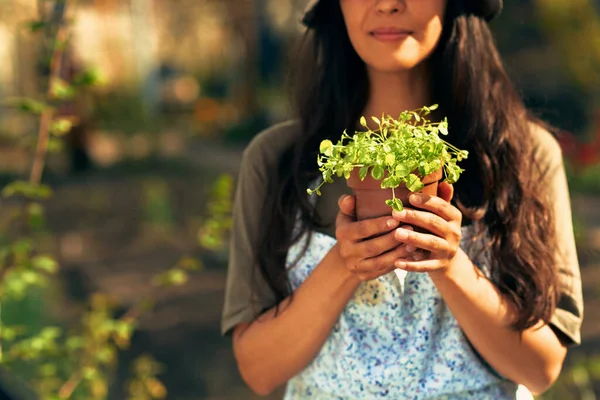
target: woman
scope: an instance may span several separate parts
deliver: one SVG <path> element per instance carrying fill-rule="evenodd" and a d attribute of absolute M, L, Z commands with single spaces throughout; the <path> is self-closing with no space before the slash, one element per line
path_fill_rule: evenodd
<path fill-rule="evenodd" d="M 578 344 L 582 312 L 581 285 L 570 216 L 570 206 L 560 149 L 554 138 L 529 115 L 505 73 L 486 21 L 501 11 L 501 0 L 314 0 L 303 21 L 309 27 L 298 66 L 297 121 L 281 124 L 259 134 L 245 150 L 237 189 L 230 260 L 222 327 L 224 333 L 233 332 L 234 351 L 242 377 L 255 392 L 265 395 L 287 382 L 285 398 L 350 399 L 514 399 L 520 384 L 536 394 L 545 391 L 558 377 L 568 346 Z M 342 179 L 326 186 L 321 197 L 309 199 L 305 190 L 319 180 L 316 157 L 321 139 L 337 140 L 344 129 L 355 129 L 360 115 L 394 114 L 432 104 L 440 104 L 440 116 L 448 116 L 451 142 L 471 154 L 462 165 L 465 171 L 455 187 L 441 183 L 437 197 L 415 195 L 410 198 L 412 210 L 359 222 L 354 219 L 354 199 Z M 409 226 L 424 227 L 430 234 L 414 232 Z"/>

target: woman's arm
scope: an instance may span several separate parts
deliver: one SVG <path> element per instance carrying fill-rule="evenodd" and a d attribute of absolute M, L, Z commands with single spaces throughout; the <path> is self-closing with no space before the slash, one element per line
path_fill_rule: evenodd
<path fill-rule="evenodd" d="M 547 390 L 555 381 L 560 373 L 567 350 L 560 342 L 549 326 L 541 323 L 525 331 L 521 334 L 510 327 L 516 313 L 514 308 L 472 262 L 463 251 L 459 250 L 452 265 L 446 271 L 429 273 L 431 278 L 467 337 L 475 348 L 496 371 L 508 379 L 525 386 L 536 395 Z"/>
<path fill-rule="evenodd" d="M 294 293 L 292 302 L 289 297 L 280 303 L 277 315 L 274 308 L 260 316 L 255 322 L 236 325 L 233 338 L 234 351 L 242 377 L 257 394 L 267 394 L 303 370 L 320 350 L 344 308 L 361 282 L 379 277 L 394 270 L 394 261 L 399 257 L 405 257 L 407 253 L 403 246 L 398 244 L 392 229 L 398 226 L 398 222 L 388 217 L 354 222 L 354 197 L 348 196 L 340 201 L 340 210 L 336 222 L 336 232 L 337 242 Z M 382 235 L 374 239 L 364 240 L 373 236 Z"/>
<path fill-rule="evenodd" d="M 428 229 L 433 234 L 425 234 L 397 228 L 396 237 L 402 242 L 430 252 L 428 259 L 423 261 L 398 260 L 396 266 L 407 271 L 428 273 L 464 332 L 475 348 L 498 373 L 515 382 L 524 385 L 533 393 L 541 393 L 550 387 L 558 377 L 567 351 L 550 327 L 542 323 L 523 332 L 522 336 L 510 326 L 516 314 L 514 305 L 508 301 L 471 261 L 466 253 L 459 247 L 461 234 L 461 212 L 449 203 L 453 191 L 450 185 L 442 183 L 439 188 L 439 197 L 423 195 L 411 195 L 410 203 L 423 210 L 406 210 L 400 213 L 394 211 L 394 217 L 400 221 Z"/>
<path fill-rule="evenodd" d="M 329 335 L 339 316 L 356 289 L 360 282 L 338 259 L 335 249 L 332 249 L 294 293 L 293 302 L 289 297 L 280 303 L 278 313 L 275 317 L 275 308 L 268 311 L 251 324 L 241 324 L 236 327 L 233 334 L 234 351 L 240 372 L 244 380 L 257 394 L 266 395 L 304 369 L 315 356 Z"/>

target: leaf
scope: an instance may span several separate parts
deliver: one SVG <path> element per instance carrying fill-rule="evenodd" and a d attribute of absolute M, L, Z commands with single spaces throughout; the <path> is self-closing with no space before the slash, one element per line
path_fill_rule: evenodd
<path fill-rule="evenodd" d="M 442 163 L 438 160 L 434 160 L 434 161 L 427 163 L 423 163 L 422 166 L 422 172 L 423 176 L 426 176 L 437 171 L 440 167 Z"/>
<path fill-rule="evenodd" d="M 392 199 L 386 200 L 386 205 L 390 206 L 394 210 L 399 212 L 403 210 L 403 205 L 402 201 L 399 198 L 396 198 Z"/>
<path fill-rule="evenodd" d="M 387 188 L 391 188 L 392 181 L 392 177 L 387 177 L 381 181 L 380 187 L 383 189 Z"/>
<path fill-rule="evenodd" d="M 395 161 L 395 157 L 394 153 L 388 153 L 386 156 L 385 161 L 387 165 L 392 165 Z"/>
<path fill-rule="evenodd" d="M 185 270 L 192 271 L 197 271 L 202 270 L 204 266 L 201 260 L 196 259 L 191 257 L 183 257 L 177 264 L 177 266 Z"/>
<path fill-rule="evenodd" d="M 363 115 L 360 119 L 360 125 L 363 125 L 361 126 L 367 127 L 367 124 L 366 119 Z"/>
<path fill-rule="evenodd" d="M 115 338 L 123 344 L 128 343 L 134 330 L 133 324 L 131 322 L 123 321 L 118 321 L 115 323 L 114 332 Z"/>
<path fill-rule="evenodd" d="M 46 185 L 41 185 L 32 184 L 26 181 L 14 181 L 3 188 L 2 193 L 3 196 L 8 197 L 19 195 L 32 199 L 46 199 L 50 197 L 52 193 L 52 191 L 50 187 Z"/>
<path fill-rule="evenodd" d="M 373 167 L 373 168 L 371 171 L 371 176 L 376 180 L 380 180 L 382 179 L 384 175 L 384 170 L 382 166 L 377 165 Z"/>
<path fill-rule="evenodd" d="M 85 341 L 83 337 L 77 336 L 69 336 L 67 339 L 65 344 L 68 350 L 73 351 L 84 347 L 85 343 Z"/>
<path fill-rule="evenodd" d="M 438 109 L 439 105 L 438 107 L 438 104 L 434 104 L 428 107 L 430 111 L 434 111 L 434 110 Z"/>
<path fill-rule="evenodd" d="M 55 153 L 59 152 L 64 148 L 64 144 L 62 140 L 58 138 L 54 137 L 50 137 L 48 141 L 47 150 L 50 153 Z"/>
<path fill-rule="evenodd" d="M 59 78 L 53 78 L 51 84 L 50 95 L 54 98 L 61 100 L 69 99 L 74 97 L 76 93 L 75 89 L 67 82 Z"/>
<path fill-rule="evenodd" d="M 374 122 L 379 125 L 381 125 L 381 123 L 379 119 L 377 117 L 373 116 L 371 117 Z"/>
<path fill-rule="evenodd" d="M 364 166 L 359 169 L 359 177 L 361 181 L 363 181 L 367 175 L 369 168 L 368 166 Z"/>
<path fill-rule="evenodd" d="M 62 335 L 62 330 L 58 327 L 52 326 L 48 326 L 43 328 L 41 332 L 40 331 L 39 336 L 45 339 L 53 340 L 58 338 Z"/>
<path fill-rule="evenodd" d="M 401 163 L 397 165 L 395 169 L 396 175 L 401 178 L 403 178 L 407 176 L 412 170 L 411 170 L 410 166 L 405 163 Z"/>
<path fill-rule="evenodd" d="M 44 209 L 42 205 L 33 201 L 27 208 L 29 226 L 33 229 L 36 230 L 43 228 L 45 224 Z"/>
<path fill-rule="evenodd" d="M 103 85 L 107 82 L 106 78 L 98 68 L 91 68 L 82 72 L 76 76 L 73 80 L 73 84 L 77 86 L 89 86 L 87 87 Z"/>
<path fill-rule="evenodd" d="M 440 123 L 438 127 L 439 132 L 443 135 L 448 135 L 448 133 L 447 124 L 441 123 Z"/>
<path fill-rule="evenodd" d="M 439 160 L 434 160 L 428 164 L 429 170 L 431 171 L 430 174 L 439 170 L 441 166 L 441 161 Z"/>
<path fill-rule="evenodd" d="M 320 145 L 319 149 L 321 153 L 324 153 L 329 149 L 333 147 L 333 143 L 329 140 L 323 140 L 320 144 Z"/>
<path fill-rule="evenodd" d="M 56 273 L 58 269 L 58 263 L 54 259 L 49 256 L 37 256 L 32 259 L 32 265 L 35 269 L 46 272 L 52 274 Z"/>
<path fill-rule="evenodd" d="M 420 179 L 419 179 L 417 175 L 413 174 L 409 174 L 405 182 L 407 188 L 412 192 L 416 192 L 422 189 L 424 186 Z"/>
<path fill-rule="evenodd" d="M 161 399 L 165 398 L 167 394 L 167 390 L 163 383 L 156 378 L 149 378 L 144 381 L 149 393 L 153 399 Z"/>
<path fill-rule="evenodd" d="M 17 109 L 22 112 L 30 113 L 35 114 L 42 114 L 49 106 L 44 103 L 28 98 L 17 98 L 13 99 L 10 99 L 5 102 L 6 107 L 13 107 Z"/>
<path fill-rule="evenodd" d="M 73 123 L 70 119 L 65 118 L 61 118 L 52 122 L 52 123 L 50 127 L 50 131 L 52 134 L 57 136 L 61 136 L 67 133 L 72 129 Z"/>

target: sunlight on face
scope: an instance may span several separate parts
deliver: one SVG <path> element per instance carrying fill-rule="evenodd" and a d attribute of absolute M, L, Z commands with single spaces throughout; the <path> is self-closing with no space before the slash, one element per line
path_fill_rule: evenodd
<path fill-rule="evenodd" d="M 368 67 L 375 70 L 385 72 L 396 72 L 410 70 L 429 57 L 437 45 L 442 32 L 442 26 L 446 4 L 446 0 L 339 0 L 350 40 L 355 50 Z"/>

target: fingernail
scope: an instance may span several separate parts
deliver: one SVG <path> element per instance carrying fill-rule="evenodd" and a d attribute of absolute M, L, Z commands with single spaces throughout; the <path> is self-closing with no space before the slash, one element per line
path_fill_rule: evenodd
<path fill-rule="evenodd" d="M 398 226 L 400 222 L 394 219 L 388 219 L 386 222 L 387 226 L 390 228 L 394 228 Z"/>
<path fill-rule="evenodd" d="M 346 197 L 347 196 L 346 194 L 342 194 L 338 200 L 338 202 L 342 202 Z"/>
<path fill-rule="evenodd" d="M 396 261 L 395 264 L 396 268 L 402 269 L 406 268 L 406 262 L 400 261 Z"/>
<path fill-rule="evenodd" d="M 396 238 L 399 240 L 405 240 L 408 236 L 408 231 L 402 228 L 400 228 L 396 230 Z"/>
<path fill-rule="evenodd" d="M 407 245 L 406 244 L 405 249 L 408 253 L 411 253 L 415 251 L 416 249 L 416 247 L 412 245 Z"/>
<path fill-rule="evenodd" d="M 423 258 L 422 254 L 418 253 L 417 253 L 412 257 L 414 261 L 421 261 Z"/>
<path fill-rule="evenodd" d="M 418 194 L 414 194 L 410 196 L 410 202 L 414 204 L 420 204 L 422 201 L 422 196 Z"/>
<path fill-rule="evenodd" d="M 403 210 L 401 211 L 393 211 L 393 215 L 394 215 L 399 218 L 403 218 L 405 216 L 406 212 L 407 211 Z"/>

